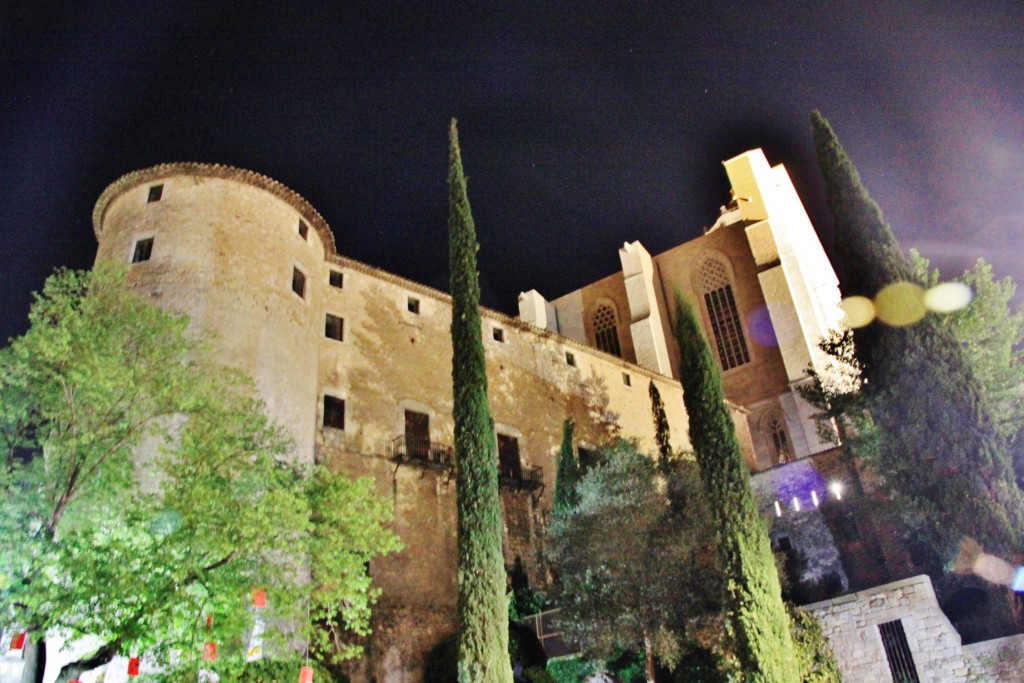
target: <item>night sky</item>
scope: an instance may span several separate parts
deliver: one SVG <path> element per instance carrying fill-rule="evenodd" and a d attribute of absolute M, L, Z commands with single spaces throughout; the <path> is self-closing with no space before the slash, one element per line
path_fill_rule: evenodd
<path fill-rule="evenodd" d="M 456 115 L 479 240 L 484 305 L 515 314 L 517 292 L 536 288 L 550 300 L 618 269 L 617 247 L 638 238 L 653 255 L 701 234 L 729 197 L 721 161 L 752 147 L 763 147 L 771 163 L 785 163 L 828 247 L 828 218 L 814 159 L 808 114 L 816 107 L 828 117 L 905 248 L 917 246 L 952 276 L 983 255 L 1004 275 L 1024 280 L 1024 2 L 840 3 L 819 2 L 583 3 L 446 3 L 377 1 L 364 3 L 124 2 L 1 3 L 0 32 L 0 341 L 24 331 L 30 295 L 56 266 L 89 267 L 96 252 L 90 213 L 101 190 L 125 172 L 170 161 L 218 162 L 251 169 L 281 181 L 308 199 L 331 224 L 341 253 L 438 288 L 447 289 L 447 121 Z"/>

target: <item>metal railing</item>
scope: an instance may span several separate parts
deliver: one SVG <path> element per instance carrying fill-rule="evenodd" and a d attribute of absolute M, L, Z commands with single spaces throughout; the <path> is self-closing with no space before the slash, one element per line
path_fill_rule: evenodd
<path fill-rule="evenodd" d="M 400 435 L 391 441 L 389 445 L 389 459 L 399 464 L 410 464 L 439 469 L 451 468 L 454 463 L 454 450 L 451 445 L 420 439 L 409 439 L 404 435 Z"/>
<path fill-rule="evenodd" d="M 499 486 L 512 489 L 532 491 L 544 488 L 543 475 L 543 470 L 540 466 L 524 468 L 517 472 L 499 469 Z"/>
<path fill-rule="evenodd" d="M 528 616 L 520 621 L 519 623 L 532 629 L 535 633 L 547 657 L 551 658 L 569 656 L 579 654 L 581 650 L 579 646 L 563 639 L 561 630 L 557 621 L 561 609 L 554 609 Z"/>

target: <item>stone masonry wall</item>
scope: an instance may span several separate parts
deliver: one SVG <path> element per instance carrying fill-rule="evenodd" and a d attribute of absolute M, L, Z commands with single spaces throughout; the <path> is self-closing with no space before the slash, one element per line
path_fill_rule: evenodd
<path fill-rule="evenodd" d="M 1018 636 L 961 647 L 961 638 L 939 607 L 930 579 L 926 576 L 917 576 L 803 607 L 818 619 L 830 641 L 844 681 L 893 681 L 878 625 L 900 619 L 920 681 L 937 683 L 1016 682 L 1024 680 L 1021 662 L 1024 655 L 1024 637 Z"/>

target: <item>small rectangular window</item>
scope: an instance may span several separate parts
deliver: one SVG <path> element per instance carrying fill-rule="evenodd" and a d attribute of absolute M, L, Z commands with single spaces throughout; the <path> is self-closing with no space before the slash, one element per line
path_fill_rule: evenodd
<path fill-rule="evenodd" d="M 306 279 L 305 274 L 296 267 L 293 267 L 292 289 L 295 294 L 304 299 L 305 293 L 305 281 Z"/>
<path fill-rule="evenodd" d="M 504 330 L 498 327 L 494 327 L 492 330 L 492 336 L 494 341 L 502 343 L 505 341 Z"/>
<path fill-rule="evenodd" d="M 420 313 L 420 303 L 419 299 L 412 297 L 407 297 L 407 310 L 411 313 L 419 315 Z"/>
<path fill-rule="evenodd" d="M 339 341 L 343 341 L 344 321 L 342 318 L 329 314 L 326 315 L 325 330 L 325 337 Z"/>
<path fill-rule="evenodd" d="M 304 221 L 300 219 L 298 225 L 298 233 L 304 240 L 307 239 L 308 233 L 308 225 Z"/>
<path fill-rule="evenodd" d="M 328 395 L 324 395 L 323 427 L 344 430 L 345 426 L 345 400 Z"/>
<path fill-rule="evenodd" d="M 154 185 L 149 187 L 147 203 L 151 203 L 160 201 L 162 197 L 163 183 L 158 185 Z"/>
<path fill-rule="evenodd" d="M 631 376 L 627 373 L 623 373 L 622 376 L 624 385 L 627 386 L 631 386 Z"/>
<path fill-rule="evenodd" d="M 576 362 L 574 354 L 571 352 L 565 351 L 565 360 L 567 364 L 572 367 L 576 367 Z"/>
<path fill-rule="evenodd" d="M 329 282 L 330 286 L 337 288 L 343 288 L 343 273 L 339 271 L 331 270 L 329 274 Z"/>
<path fill-rule="evenodd" d="M 150 260 L 154 241 L 154 238 L 147 238 L 136 241 L 132 257 L 132 263 L 138 263 Z"/>

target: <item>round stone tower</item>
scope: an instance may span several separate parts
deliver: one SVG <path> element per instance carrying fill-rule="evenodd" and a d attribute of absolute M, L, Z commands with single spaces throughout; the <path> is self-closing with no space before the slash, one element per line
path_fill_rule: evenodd
<path fill-rule="evenodd" d="M 244 370 L 254 378 L 271 417 L 287 429 L 295 439 L 295 459 L 305 463 L 313 460 L 318 400 L 318 346 L 324 333 L 323 293 L 329 276 L 324 257 L 335 252 L 332 232 L 318 212 L 299 195 L 274 180 L 252 172 L 220 165 L 176 162 L 129 173 L 108 186 L 96 204 L 92 221 L 99 244 L 96 261 L 119 260 L 130 264 L 129 281 L 164 307 L 190 315 L 194 328 L 214 332 L 213 344 L 224 362 Z"/>

